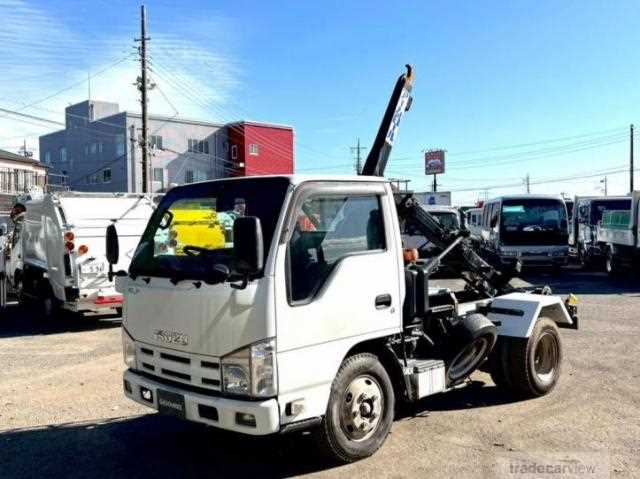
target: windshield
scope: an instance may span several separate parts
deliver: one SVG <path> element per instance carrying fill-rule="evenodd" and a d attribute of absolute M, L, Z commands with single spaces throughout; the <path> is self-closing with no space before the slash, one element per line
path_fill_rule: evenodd
<path fill-rule="evenodd" d="M 459 223 L 459 219 L 457 214 L 453 212 L 444 212 L 428 211 L 440 224 L 442 226 L 449 229 L 459 229 L 460 225 Z"/>
<path fill-rule="evenodd" d="M 567 214 L 565 205 L 563 201 L 551 199 L 533 199 L 503 200 L 500 227 L 503 244 L 562 244 L 567 242 Z"/>
<path fill-rule="evenodd" d="M 130 273 L 135 276 L 139 275 L 183 279 L 209 279 L 214 266 L 222 264 L 233 270 L 233 226 L 235 219 L 241 216 L 257 216 L 261 222 L 265 253 L 269 249 L 289 183 L 287 178 L 253 178 L 249 179 L 215 181 L 190 185 L 172 189 L 165 197 L 152 217 L 142 237 L 131 264 Z"/>
<path fill-rule="evenodd" d="M 630 210 L 631 206 L 631 199 L 621 199 L 619 200 L 600 200 L 592 201 L 591 206 L 591 224 L 596 225 L 601 221 L 603 213 L 606 211 L 615 210 Z"/>

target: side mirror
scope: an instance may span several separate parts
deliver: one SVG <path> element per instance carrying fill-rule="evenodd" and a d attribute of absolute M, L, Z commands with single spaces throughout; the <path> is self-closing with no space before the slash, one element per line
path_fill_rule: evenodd
<path fill-rule="evenodd" d="M 106 254 L 107 260 L 109 264 L 109 271 L 108 273 L 109 281 L 112 281 L 114 276 L 113 269 L 113 264 L 117 263 L 119 259 L 119 241 L 117 231 L 115 225 L 112 224 L 107 227 L 106 232 Z"/>
<path fill-rule="evenodd" d="M 242 287 L 245 287 L 249 276 L 259 273 L 262 270 L 264 261 L 263 242 L 263 237 L 260 219 L 252 216 L 245 216 L 236 219 L 233 226 L 234 258 L 234 265 L 235 271 L 244 277 Z"/>

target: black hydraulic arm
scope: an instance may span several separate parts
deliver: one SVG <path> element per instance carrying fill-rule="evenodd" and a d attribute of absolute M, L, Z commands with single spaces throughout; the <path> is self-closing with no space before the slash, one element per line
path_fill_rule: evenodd
<path fill-rule="evenodd" d="M 497 270 L 481 258 L 474 250 L 467 237 L 468 233 L 464 230 L 449 230 L 442 227 L 434 217 L 421 207 L 417 199 L 410 193 L 402 196 L 398 196 L 396 201 L 399 218 L 403 221 L 410 223 L 426 238 L 443 252 L 433 259 L 433 269 L 437 268 L 440 262 L 445 256 L 450 255 L 459 260 L 462 269 L 459 273 L 469 286 L 478 293 L 490 297 L 508 292 L 512 290 L 509 283 L 517 269 L 510 272 Z"/>

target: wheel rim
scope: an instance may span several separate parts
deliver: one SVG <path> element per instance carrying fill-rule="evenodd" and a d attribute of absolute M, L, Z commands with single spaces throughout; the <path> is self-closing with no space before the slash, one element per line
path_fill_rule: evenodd
<path fill-rule="evenodd" d="M 490 344 L 489 338 L 486 336 L 481 336 L 465 347 L 462 351 L 454 360 L 450 366 L 448 374 L 451 380 L 458 380 L 470 373 L 484 356 L 489 348 Z"/>
<path fill-rule="evenodd" d="M 341 411 L 341 424 L 343 431 L 350 440 L 357 441 L 362 441 L 368 439 L 375 432 L 379 425 L 384 405 L 384 400 L 382 389 L 377 381 L 372 377 L 368 375 L 363 375 L 355 378 L 349 385 L 344 392 Z"/>
<path fill-rule="evenodd" d="M 534 354 L 534 369 L 537 376 L 540 381 L 546 383 L 550 382 L 553 378 L 556 372 L 559 355 L 559 347 L 557 339 L 551 332 L 544 331 L 537 342 Z"/>

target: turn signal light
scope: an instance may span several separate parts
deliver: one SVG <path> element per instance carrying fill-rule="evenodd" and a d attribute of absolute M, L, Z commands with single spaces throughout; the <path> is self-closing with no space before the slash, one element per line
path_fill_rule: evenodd
<path fill-rule="evenodd" d="M 87 253 L 89 249 L 88 246 L 84 245 L 80 245 L 78 249 L 78 255 L 83 255 Z"/>
<path fill-rule="evenodd" d="M 74 250 L 75 246 L 73 242 L 71 241 L 66 241 L 65 244 L 65 248 L 70 252 Z"/>
<path fill-rule="evenodd" d="M 71 242 L 73 241 L 75 237 L 73 232 L 72 231 L 68 231 L 64 233 L 64 240 L 67 242 Z"/>

